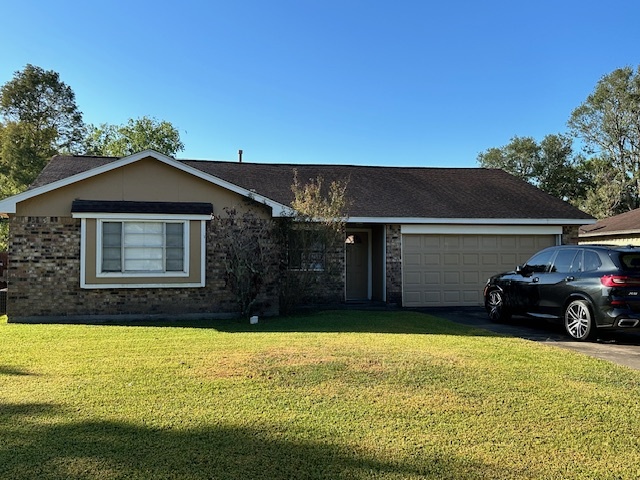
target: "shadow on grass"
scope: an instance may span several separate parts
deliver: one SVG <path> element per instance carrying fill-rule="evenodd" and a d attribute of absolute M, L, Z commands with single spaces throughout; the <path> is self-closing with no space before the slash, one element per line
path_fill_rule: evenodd
<path fill-rule="evenodd" d="M 104 325 L 170 327 L 189 328 L 207 328 L 229 333 L 271 332 L 322 333 L 377 333 L 422 334 L 477 336 L 488 336 L 497 334 L 473 326 L 458 323 L 433 315 L 414 311 L 398 310 L 384 310 L 380 311 L 364 310 L 328 310 L 289 316 L 260 318 L 257 324 L 250 324 L 249 319 L 174 320 L 148 321 L 147 320 L 120 322 L 111 321 L 100 323 Z"/>
<path fill-rule="evenodd" d="M 0 375 L 13 376 L 25 376 L 34 375 L 34 374 L 26 370 L 10 366 L 0 365 Z"/>
<path fill-rule="evenodd" d="M 257 428 L 236 428 L 228 426 L 211 426 L 198 429 L 161 429 L 111 421 L 81 421 L 73 423 L 50 422 L 46 417 L 64 413 L 50 405 L 0 405 L 0 426 L 3 440 L 0 444 L 0 479 L 38 478 L 51 480 L 101 478 L 154 479 L 177 478 L 202 479 L 311 479 L 430 478 L 512 478 L 508 470 L 442 454 L 434 455 L 416 455 L 404 462 L 391 462 L 373 458 L 355 447 L 297 439 L 292 431 L 275 428 L 271 431 Z M 16 414 L 21 414 L 25 418 L 15 419 Z"/>

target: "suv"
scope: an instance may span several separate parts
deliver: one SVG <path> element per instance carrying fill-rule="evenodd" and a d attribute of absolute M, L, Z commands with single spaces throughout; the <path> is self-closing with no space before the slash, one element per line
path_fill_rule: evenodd
<path fill-rule="evenodd" d="M 597 329 L 633 328 L 640 326 L 640 248 L 593 245 L 566 245 L 546 248 L 533 256 L 525 265 L 517 267 L 515 271 L 496 275 L 489 279 L 484 289 L 485 307 L 491 320 L 498 322 L 507 321 L 514 313 L 553 320 L 562 321 L 569 336 L 578 341 L 594 339 Z"/>

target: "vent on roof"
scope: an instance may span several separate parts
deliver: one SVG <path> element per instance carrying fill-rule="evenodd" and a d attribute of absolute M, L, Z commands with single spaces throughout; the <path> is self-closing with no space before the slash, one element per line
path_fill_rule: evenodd
<path fill-rule="evenodd" d="M 238 157 L 239 163 L 242 163 L 242 159 L 243 151 L 244 150 L 240 149 L 238 151 Z"/>

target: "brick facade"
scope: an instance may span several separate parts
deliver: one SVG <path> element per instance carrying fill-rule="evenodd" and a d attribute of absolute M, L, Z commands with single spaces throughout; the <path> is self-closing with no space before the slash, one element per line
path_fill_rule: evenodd
<path fill-rule="evenodd" d="M 204 288 L 114 288 L 80 289 L 80 232 L 81 220 L 65 217 L 15 217 L 11 219 L 9 243 L 11 255 L 8 275 L 9 283 L 7 313 L 11 321 L 31 321 L 44 320 L 67 321 L 99 319 L 118 316 L 136 317 L 147 316 L 178 318 L 233 316 L 239 312 L 238 300 L 229 288 L 225 266 L 224 249 L 220 248 L 219 219 L 207 222 L 206 281 Z M 268 270 L 274 274 L 266 274 L 253 312 L 260 315 L 271 315 L 279 313 L 282 276 L 285 272 L 281 245 L 275 245 L 276 237 L 266 238 L 260 225 L 238 224 L 227 228 L 235 229 L 232 234 L 247 235 L 262 233 L 261 242 L 270 254 Z M 327 247 L 326 255 L 328 268 L 323 272 L 318 272 L 304 297 L 295 298 L 296 303 L 326 304 L 343 302 L 344 296 L 344 246 L 341 240 Z M 254 222 L 267 222 L 272 220 L 254 220 Z"/>
<path fill-rule="evenodd" d="M 65 317 L 104 316 L 125 315 L 129 316 L 150 315 L 173 317 L 186 316 L 229 316 L 238 311 L 236 299 L 226 286 L 225 273 L 218 251 L 211 247 L 215 239 L 212 222 L 208 222 L 206 258 L 206 286 L 202 288 L 134 288 L 80 289 L 80 220 L 66 217 L 15 217 L 11 219 L 9 243 L 11 255 L 8 275 L 9 283 L 7 313 L 11 321 L 29 321 L 47 317 L 59 320 Z M 260 297 L 262 310 L 256 313 L 271 314 L 278 312 L 277 288 L 273 283 L 265 285 Z"/>
<path fill-rule="evenodd" d="M 402 246 L 401 229 L 400 225 L 386 225 L 386 298 L 388 304 L 402 305 Z"/>
<path fill-rule="evenodd" d="M 562 244 L 578 244 L 579 238 L 579 225 L 565 225 L 563 227 L 562 240 Z"/>

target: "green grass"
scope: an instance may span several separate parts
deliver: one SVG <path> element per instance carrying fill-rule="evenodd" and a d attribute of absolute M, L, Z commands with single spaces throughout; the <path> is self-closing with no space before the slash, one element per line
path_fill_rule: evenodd
<path fill-rule="evenodd" d="M 586 356 L 518 339 L 500 337 L 425 315 L 407 312 L 327 312 L 312 315 L 261 320 L 258 325 L 232 320 L 158 326 L 27 325 L 9 324 L 0 316 L 0 479 L 567 479 L 630 479 L 640 477 L 640 373 Z"/>

